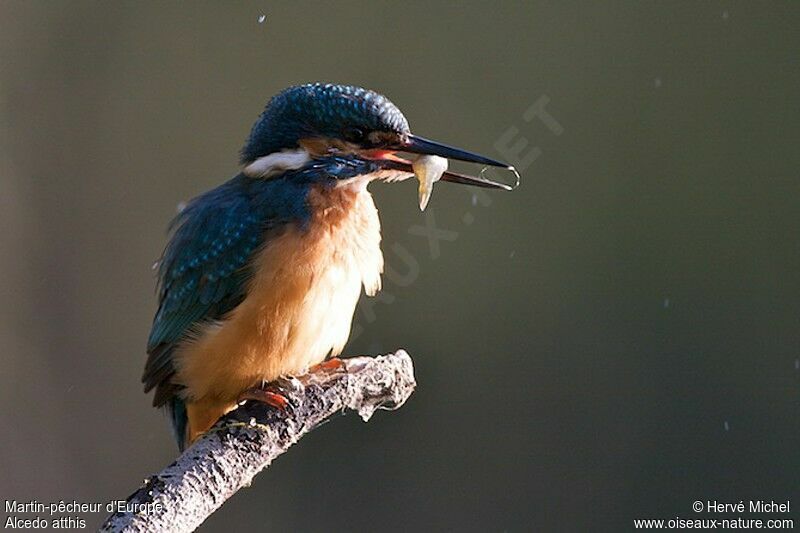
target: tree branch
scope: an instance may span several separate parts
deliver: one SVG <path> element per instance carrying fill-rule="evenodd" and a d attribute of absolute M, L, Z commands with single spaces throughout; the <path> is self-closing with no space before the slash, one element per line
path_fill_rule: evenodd
<path fill-rule="evenodd" d="M 298 379 L 283 382 L 289 406 L 281 411 L 261 403 L 248 401 L 221 419 L 214 427 L 161 472 L 146 479 L 144 485 L 126 499 L 102 526 L 101 531 L 189 532 L 196 528 L 240 488 L 249 485 L 254 476 L 308 432 L 318 426 L 333 414 L 349 409 L 356 411 L 366 422 L 377 409 L 398 409 L 415 389 L 412 360 L 404 350 L 396 353 L 373 358 L 363 357 L 344 359 L 344 367 L 337 370 L 320 368 Z"/>

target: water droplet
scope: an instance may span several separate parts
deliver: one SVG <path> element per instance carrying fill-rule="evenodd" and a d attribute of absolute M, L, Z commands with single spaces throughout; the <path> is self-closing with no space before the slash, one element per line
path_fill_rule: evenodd
<path fill-rule="evenodd" d="M 800 370 L 800 358 L 799 358 L 795 360 L 795 370 Z"/>
<path fill-rule="evenodd" d="M 657 88 L 661 87 L 662 83 L 662 82 L 661 78 L 658 78 L 658 77 L 654 79 L 654 84 L 655 88 Z"/>
<path fill-rule="evenodd" d="M 176 212 L 178 213 L 182 213 L 180 212 L 184 211 L 187 206 L 187 202 L 183 201 L 181 201 L 177 204 L 176 208 Z"/>
<path fill-rule="evenodd" d="M 509 258 L 514 258 L 515 254 L 515 252 L 516 251 L 512 250 L 509 255 Z"/>
<path fill-rule="evenodd" d="M 260 14 L 257 20 L 257 21 L 259 24 L 263 24 L 264 23 L 266 19 L 266 15 L 264 14 Z"/>
<path fill-rule="evenodd" d="M 730 430 L 730 426 L 728 420 L 724 421 L 724 429 L 725 431 L 729 431 Z"/>
<path fill-rule="evenodd" d="M 160 264 L 160 261 L 156 260 L 151 266 L 151 270 L 157 270 Z"/>
<path fill-rule="evenodd" d="M 511 190 L 516 189 L 519 185 L 521 180 L 521 176 L 514 166 L 503 169 L 496 167 L 485 166 L 481 170 L 478 176 L 480 179 L 492 181 L 501 185 L 507 190 Z M 510 185 L 499 180 L 494 177 L 496 173 L 505 171 L 513 174 L 515 178 L 514 184 Z"/>
<path fill-rule="evenodd" d="M 722 18 L 725 20 L 727 20 L 729 16 L 729 14 L 727 10 L 724 10 L 722 14 Z"/>
<path fill-rule="evenodd" d="M 478 199 L 477 194 L 473 193 L 472 196 L 472 205 L 475 206 L 477 205 L 478 201 Z"/>
<path fill-rule="evenodd" d="M 668 298 L 664 298 L 663 303 L 663 307 L 665 308 L 669 308 L 670 304 L 670 299 Z"/>

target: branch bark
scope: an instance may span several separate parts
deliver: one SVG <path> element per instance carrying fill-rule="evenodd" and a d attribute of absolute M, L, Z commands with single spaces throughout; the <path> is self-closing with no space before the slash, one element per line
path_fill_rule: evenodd
<path fill-rule="evenodd" d="M 416 386 L 411 358 L 404 350 L 386 356 L 345 358 L 343 368 L 336 370 L 320 368 L 311 373 L 284 383 L 289 406 L 281 411 L 257 402 L 247 402 L 225 416 L 208 432 L 161 472 L 151 476 L 102 524 L 101 531 L 148 532 L 192 532 L 212 513 L 242 487 L 250 484 L 254 476 L 308 432 L 318 426 L 333 414 L 349 409 L 356 411 L 366 422 L 377 409 L 397 409 L 406 401 Z"/>

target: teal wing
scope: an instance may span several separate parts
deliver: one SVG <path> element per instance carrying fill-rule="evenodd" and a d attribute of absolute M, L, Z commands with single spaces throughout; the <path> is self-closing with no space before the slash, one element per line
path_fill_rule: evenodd
<path fill-rule="evenodd" d="M 155 316 L 147 347 L 148 357 L 142 379 L 146 392 L 156 388 L 153 404 L 160 407 L 173 397 L 179 387 L 170 381 L 174 373 L 173 354 L 176 347 L 200 325 L 217 320 L 236 307 L 244 299 L 249 273 L 247 267 L 248 261 L 262 240 L 265 221 L 258 209 L 254 209 L 246 187 L 236 178 L 192 201 L 173 221 L 174 234 L 162 257 L 159 268 L 159 308 Z"/>
<path fill-rule="evenodd" d="M 162 256 L 159 268 L 159 307 L 154 320 L 147 347 L 148 357 L 142 379 L 146 393 L 155 388 L 154 406 L 162 406 L 173 398 L 180 387 L 171 381 L 175 371 L 173 356 L 176 347 L 203 324 L 219 320 L 236 307 L 245 297 L 252 256 L 269 237 L 270 233 L 290 222 L 302 223 L 310 217 L 305 195 L 310 181 L 294 179 L 253 180 L 240 174 L 228 182 L 194 199 L 176 218 L 171 225 L 173 235 Z"/>

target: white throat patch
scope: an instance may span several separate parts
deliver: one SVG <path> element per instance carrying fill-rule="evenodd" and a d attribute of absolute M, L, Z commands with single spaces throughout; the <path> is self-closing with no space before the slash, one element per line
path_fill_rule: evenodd
<path fill-rule="evenodd" d="M 309 154 L 304 148 L 290 150 L 284 150 L 261 157 L 244 167 L 243 172 L 246 176 L 256 178 L 267 178 L 285 171 L 300 168 L 312 160 Z"/>

